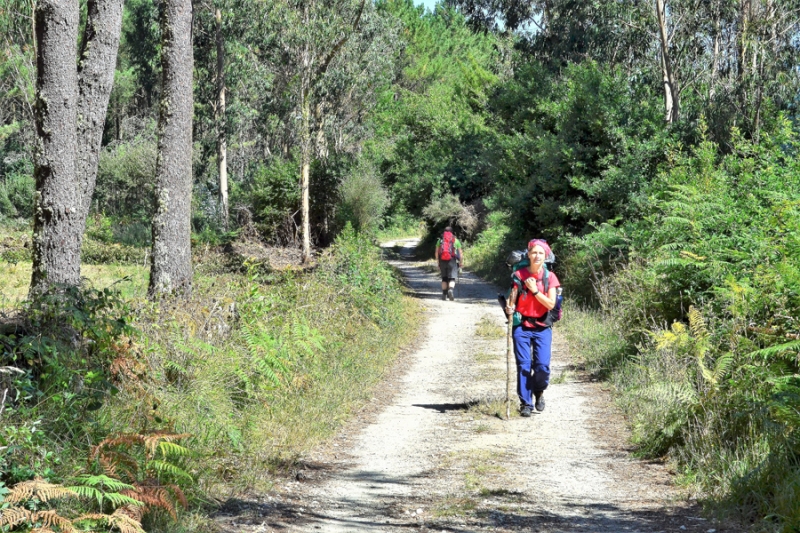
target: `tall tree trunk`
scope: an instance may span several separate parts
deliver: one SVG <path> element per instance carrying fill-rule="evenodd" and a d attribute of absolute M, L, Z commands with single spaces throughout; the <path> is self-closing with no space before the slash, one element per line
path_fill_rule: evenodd
<path fill-rule="evenodd" d="M 76 164 L 77 175 L 80 182 L 82 199 L 80 216 L 82 225 L 81 238 L 91 204 L 93 194 L 95 187 L 99 156 L 108 106 L 113 83 L 120 36 L 123 7 L 124 0 L 88 0 L 88 15 L 83 38 L 78 73 L 78 93 L 77 136 L 78 150 Z"/>
<path fill-rule="evenodd" d="M 219 194 L 220 208 L 223 226 L 226 232 L 229 228 L 228 182 L 227 171 L 227 158 L 226 117 L 226 91 L 224 71 L 224 43 L 221 26 L 221 12 L 218 8 L 215 13 L 216 23 L 217 69 L 217 85 L 218 95 L 217 112 L 218 158 Z"/>
<path fill-rule="evenodd" d="M 737 80 L 740 84 L 745 76 L 745 71 L 747 59 L 748 43 L 749 16 L 750 12 L 751 0 L 741 0 L 740 7 L 740 15 L 736 35 L 737 57 Z"/>
<path fill-rule="evenodd" d="M 310 108 L 310 95 L 307 88 L 303 88 L 301 105 L 302 123 L 301 139 L 302 147 L 301 176 L 301 208 L 302 230 L 302 259 L 303 263 L 308 263 L 311 257 L 310 242 L 310 192 L 309 188 L 311 156 L 312 148 L 312 138 L 310 120 L 311 111 Z"/>
<path fill-rule="evenodd" d="M 187 294 L 191 291 L 192 276 L 190 230 L 192 179 L 192 129 L 193 95 L 192 5 L 191 0 L 165 0 L 161 18 L 162 34 L 162 92 L 160 104 L 159 133 L 156 175 L 157 198 L 152 230 L 153 238 L 149 291 L 150 297 L 171 292 Z"/>
<path fill-rule="evenodd" d="M 720 29 L 721 7 L 718 4 L 713 11 L 713 28 L 712 61 L 709 86 L 709 101 L 713 100 L 716 93 L 716 84 L 718 80 L 719 72 L 720 46 L 720 38 L 721 40 Z"/>
<path fill-rule="evenodd" d="M 667 123 L 673 123 L 678 121 L 679 113 L 679 104 L 678 95 L 670 58 L 669 47 L 669 38 L 667 24 L 665 0 L 656 0 L 656 10 L 659 29 L 661 58 L 662 76 L 664 90 L 665 112 L 665 119 Z"/>
<path fill-rule="evenodd" d="M 78 1 L 39 0 L 35 14 L 37 62 L 36 99 L 35 119 L 38 140 L 34 173 L 36 185 L 32 255 L 33 267 L 31 282 L 31 293 L 42 292 L 55 283 L 77 286 L 80 282 L 80 250 L 82 227 L 80 220 L 81 206 L 80 188 L 76 176 L 76 161 L 77 71 L 76 67 L 79 6 Z"/>

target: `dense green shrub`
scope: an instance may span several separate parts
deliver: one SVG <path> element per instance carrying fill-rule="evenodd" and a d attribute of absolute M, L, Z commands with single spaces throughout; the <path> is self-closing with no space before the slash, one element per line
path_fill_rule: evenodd
<path fill-rule="evenodd" d="M 275 239 L 279 241 L 290 240 L 286 228 L 287 222 L 299 207 L 300 193 L 298 186 L 299 178 L 299 163 L 293 159 L 285 159 L 275 158 L 267 163 L 259 165 L 253 177 L 252 183 L 245 188 L 234 192 L 232 202 L 237 204 L 252 205 L 254 210 L 253 217 L 261 233 L 269 240 Z M 288 222 L 293 227 L 294 222 Z"/>
<path fill-rule="evenodd" d="M 156 155 L 156 143 L 152 134 L 145 133 L 129 141 L 118 141 L 108 146 L 100 153 L 96 186 L 93 198 L 93 206 L 96 211 L 119 220 L 126 220 L 142 222 L 148 222 L 154 212 L 154 202 Z"/>
<path fill-rule="evenodd" d="M 337 214 L 340 226 L 344 227 L 348 222 L 355 230 L 370 233 L 376 231 L 389 202 L 388 194 L 374 168 L 369 166 L 361 166 L 354 169 L 344 177 L 339 187 L 339 194 L 341 199 Z"/>
<path fill-rule="evenodd" d="M 0 339 L 3 348 L 0 378 L 3 382 L 4 422 L 0 437 L 0 481 L 7 483 L 25 480 L 37 475 L 49 477 L 57 473 L 53 470 L 64 458 L 60 454 L 74 446 L 83 446 L 104 433 L 96 423 L 96 412 L 118 390 L 114 380 L 112 363 L 127 357 L 127 338 L 134 333 L 129 323 L 131 311 L 112 290 L 79 289 L 68 287 L 39 297 L 28 304 L 17 321 L 5 324 Z"/>
<path fill-rule="evenodd" d="M 707 140 L 692 150 L 671 152 L 669 167 L 650 185 L 640 206 L 643 217 L 612 225 L 608 223 L 573 243 L 572 272 L 593 272 L 597 298 L 608 317 L 627 325 L 622 335 L 629 347 L 637 347 L 636 356 L 609 360 L 606 368 L 622 393 L 621 402 L 633 419 L 634 438 L 644 456 L 670 455 L 677 461 L 686 477 L 697 482 L 716 503 L 754 520 L 771 514 L 775 530 L 792 531 L 797 527 L 798 492 L 793 488 L 800 471 L 796 456 L 800 439 L 800 417 L 796 416 L 798 360 L 797 321 L 800 311 L 800 248 L 797 237 L 800 226 L 800 159 L 796 158 L 797 139 L 787 126 L 781 135 L 761 140 L 757 145 L 733 135 L 735 147 L 727 156 Z"/>

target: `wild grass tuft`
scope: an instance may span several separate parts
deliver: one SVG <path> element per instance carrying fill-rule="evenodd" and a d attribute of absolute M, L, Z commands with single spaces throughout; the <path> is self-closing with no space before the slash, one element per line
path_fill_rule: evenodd
<path fill-rule="evenodd" d="M 484 339 L 497 339 L 505 337 L 505 330 L 499 326 L 492 315 L 484 315 L 476 325 L 475 335 Z"/>

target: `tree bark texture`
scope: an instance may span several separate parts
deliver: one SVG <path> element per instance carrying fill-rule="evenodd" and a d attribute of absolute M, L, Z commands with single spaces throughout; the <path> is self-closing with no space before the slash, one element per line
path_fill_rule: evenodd
<path fill-rule="evenodd" d="M 218 158 L 219 192 L 220 208 L 223 227 L 227 232 L 229 228 L 228 180 L 227 173 L 227 149 L 226 124 L 226 89 L 224 71 L 224 43 L 221 25 L 221 12 L 218 8 L 215 13 L 216 23 L 217 70 L 217 89 L 218 95 L 217 112 Z"/>
<path fill-rule="evenodd" d="M 678 121 L 679 113 L 679 103 L 677 89 L 672 68 L 669 50 L 669 37 L 667 25 L 666 10 L 665 0 L 656 0 L 656 11 L 659 28 L 662 76 L 664 90 L 665 112 L 665 119 L 667 123 L 673 123 Z"/>
<path fill-rule="evenodd" d="M 192 45 L 192 0 L 166 0 L 161 17 L 162 35 L 162 90 L 158 131 L 158 147 L 156 177 L 157 196 L 152 230 L 153 238 L 149 292 L 151 296 L 168 293 L 188 294 L 191 290 L 192 276 L 190 231 L 192 176 L 193 54 Z"/>
<path fill-rule="evenodd" d="M 39 0 L 35 13 L 37 56 L 36 104 L 35 115 L 38 143 L 35 158 L 34 174 L 36 186 L 32 256 L 33 266 L 31 285 L 31 293 L 44 291 L 52 284 L 78 285 L 80 281 L 80 247 L 83 227 L 81 223 L 81 195 L 76 173 L 77 136 L 76 131 L 77 101 L 77 41 L 79 18 L 79 3 L 75 1 L 53 0 Z"/>
<path fill-rule="evenodd" d="M 312 135 L 310 121 L 310 93 L 303 87 L 301 98 L 302 128 L 301 136 L 302 140 L 301 185 L 301 208 L 302 230 L 302 259 L 303 263 L 308 263 L 311 257 L 310 244 L 310 171 L 312 143 Z"/>
<path fill-rule="evenodd" d="M 95 187 L 99 156 L 108 106 L 113 83 L 119 45 L 124 0 L 88 0 L 88 15 L 83 38 L 79 65 L 77 126 L 78 152 L 76 166 L 82 196 L 81 211 L 82 235 Z"/>

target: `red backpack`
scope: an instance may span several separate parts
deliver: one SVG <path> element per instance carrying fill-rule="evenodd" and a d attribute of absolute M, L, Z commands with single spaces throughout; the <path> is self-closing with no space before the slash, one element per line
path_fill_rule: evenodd
<path fill-rule="evenodd" d="M 443 235 L 441 248 L 440 259 L 446 261 L 451 260 L 455 255 L 455 239 L 453 233 L 445 231 Z"/>

